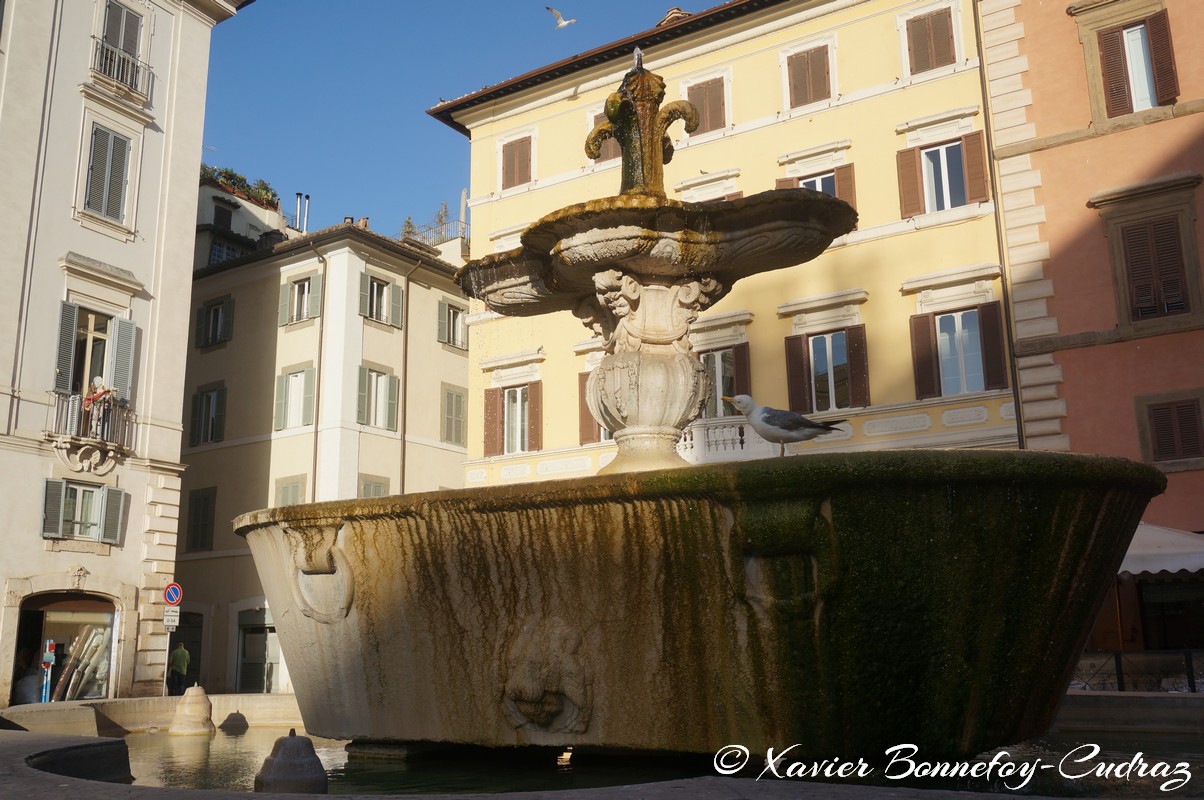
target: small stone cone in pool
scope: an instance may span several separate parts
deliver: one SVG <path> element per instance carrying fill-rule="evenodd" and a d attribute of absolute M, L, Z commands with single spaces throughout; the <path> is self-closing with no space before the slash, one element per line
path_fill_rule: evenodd
<path fill-rule="evenodd" d="M 216 732 L 211 718 L 212 704 L 202 686 L 197 685 L 187 689 L 178 702 L 169 730 L 169 735 L 210 735 Z"/>
<path fill-rule="evenodd" d="M 266 759 L 254 782 L 254 792 L 327 794 L 328 790 L 328 779 L 324 768 L 314 749 L 312 741 L 307 737 L 296 735 L 295 729 L 290 729 L 289 735 L 277 739 L 271 753 Z"/>

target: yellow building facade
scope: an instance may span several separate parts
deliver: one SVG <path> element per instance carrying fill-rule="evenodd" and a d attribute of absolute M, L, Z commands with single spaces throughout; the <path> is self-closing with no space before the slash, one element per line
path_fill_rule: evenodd
<path fill-rule="evenodd" d="M 746 392 L 765 405 L 804 412 L 818 420 L 848 419 L 843 432 L 791 448 L 795 452 L 916 447 L 1011 447 L 1017 439 L 997 217 L 987 154 L 984 93 L 971 3 L 960 0 L 748 0 L 666 20 L 642 33 L 435 107 L 429 113 L 471 138 L 472 257 L 517 248 L 522 230 L 553 209 L 618 192 L 620 163 L 613 149 L 589 160 L 582 144 L 640 47 L 644 66 L 665 79 L 666 100 L 691 100 L 703 119 L 694 133 L 670 127 L 676 153 L 664 169 L 667 196 L 686 202 L 730 200 L 785 186 L 806 186 L 844 198 L 859 211 L 859 226 L 813 262 L 744 279 L 693 324 L 690 341 L 715 380 L 715 396 L 678 446 L 686 460 L 697 463 L 775 456 L 777 448 L 760 439 L 719 396 Z M 470 311 L 468 486 L 591 475 L 615 455 L 580 400 L 584 377 L 602 359 L 601 343 L 568 312 L 538 318 L 500 318 L 477 304 Z"/>

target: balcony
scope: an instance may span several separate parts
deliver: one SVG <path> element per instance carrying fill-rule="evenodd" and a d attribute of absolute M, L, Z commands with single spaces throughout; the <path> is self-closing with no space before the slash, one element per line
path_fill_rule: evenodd
<path fill-rule="evenodd" d="M 53 393 L 53 418 L 44 436 L 54 442 L 55 451 L 66 466 L 77 472 L 107 473 L 115 465 L 114 456 L 133 452 L 135 443 L 136 416 L 126 400 L 110 393 L 85 409 L 82 395 Z"/>
<path fill-rule="evenodd" d="M 121 87 L 131 90 L 144 98 L 148 97 L 151 72 L 149 65 L 132 54 L 108 44 L 97 37 L 93 37 L 93 55 L 91 67 L 94 73 L 107 77 Z"/>
<path fill-rule="evenodd" d="M 698 419 L 686 429 L 677 447 L 679 453 L 688 463 L 695 464 L 712 463 L 766 458 L 778 455 L 778 446 L 766 441 L 751 430 L 743 416 Z"/>

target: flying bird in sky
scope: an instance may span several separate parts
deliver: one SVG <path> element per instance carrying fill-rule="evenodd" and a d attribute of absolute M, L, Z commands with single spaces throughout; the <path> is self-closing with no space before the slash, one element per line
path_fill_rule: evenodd
<path fill-rule="evenodd" d="M 565 20 L 559 11 L 551 7 L 544 7 L 555 17 L 556 23 L 556 29 L 558 30 L 566 27 L 570 24 L 577 23 L 576 19 Z"/>
<path fill-rule="evenodd" d="M 780 447 L 780 456 L 784 455 L 785 444 L 810 440 L 841 429 L 835 426 L 847 420 L 835 420 L 828 422 L 815 422 L 797 413 L 757 405 L 749 395 L 737 395 L 733 397 L 722 397 L 747 418 L 750 425 L 756 433 L 769 442 L 778 443 Z"/>

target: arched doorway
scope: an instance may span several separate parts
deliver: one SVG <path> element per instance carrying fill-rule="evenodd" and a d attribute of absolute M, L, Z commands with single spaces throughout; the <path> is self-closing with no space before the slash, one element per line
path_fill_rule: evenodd
<path fill-rule="evenodd" d="M 11 704 L 39 702 L 44 698 L 53 701 L 106 698 L 111 696 L 111 677 L 114 673 L 116 606 L 108 598 L 79 592 L 57 592 L 31 596 L 22 603 L 19 620 Z M 43 668 L 48 641 L 54 641 L 54 661 L 48 672 Z"/>

